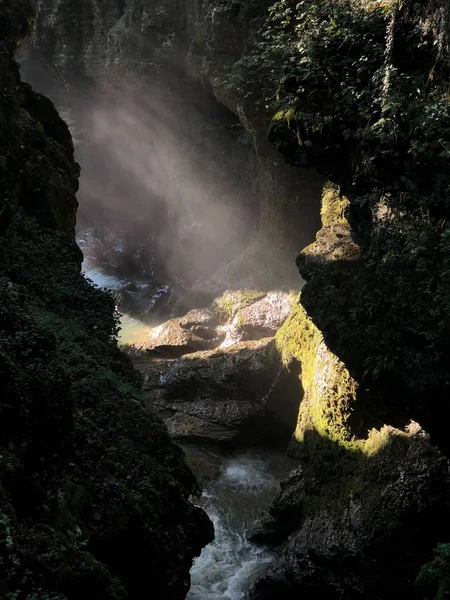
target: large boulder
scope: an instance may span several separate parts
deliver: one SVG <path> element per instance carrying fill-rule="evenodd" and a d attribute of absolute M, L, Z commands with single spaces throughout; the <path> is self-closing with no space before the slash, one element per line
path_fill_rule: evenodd
<path fill-rule="evenodd" d="M 147 403 L 164 419 L 172 437 L 177 440 L 211 441 L 225 444 L 242 445 L 276 443 L 277 438 L 287 441 L 294 427 L 298 408 L 296 394 L 287 393 L 293 379 L 281 369 L 273 338 L 264 338 L 260 340 L 241 342 L 227 348 L 198 352 L 172 360 L 151 360 L 142 355 L 136 358 L 135 364 L 144 376 L 144 389 Z"/>
<path fill-rule="evenodd" d="M 198 351 L 231 346 L 245 340 L 257 340 L 273 336 L 289 315 L 292 304 L 291 295 L 283 291 L 263 292 L 248 290 L 226 291 L 207 307 L 194 309 L 180 318 L 173 318 L 155 327 L 150 328 L 129 343 L 131 352 L 135 354 L 144 351 L 153 356 L 168 358 L 175 358 Z"/>
<path fill-rule="evenodd" d="M 200 335 L 191 330 L 183 327 L 179 319 L 171 319 L 158 326 L 152 328 L 143 336 L 136 340 L 132 340 L 130 345 L 138 351 L 144 351 L 152 355 L 170 358 L 174 358 L 204 349 L 213 348 L 217 346 L 221 340 L 218 334 L 213 330 L 207 329 Z"/>

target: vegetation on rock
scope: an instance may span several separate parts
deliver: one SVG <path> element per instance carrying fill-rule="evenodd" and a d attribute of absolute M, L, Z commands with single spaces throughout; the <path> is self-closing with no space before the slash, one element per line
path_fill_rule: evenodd
<path fill-rule="evenodd" d="M 269 137 L 288 161 L 301 166 L 315 166 L 337 185 L 335 195 L 345 194 L 349 204 L 339 216 L 332 216 L 333 228 L 325 222 L 316 242 L 298 257 L 298 265 L 307 282 L 301 300 L 333 352 L 342 359 L 354 378 L 372 393 L 372 403 L 384 412 L 389 404 L 396 418 L 405 413 L 420 421 L 444 448 L 447 436 L 435 414 L 447 414 L 450 385 L 448 315 L 450 310 L 448 210 L 450 129 L 448 93 L 448 6 L 436 3 L 352 1 L 320 2 L 282 0 L 274 4 L 252 52 L 241 62 L 251 81 L 268 81 L 265 108 L 273 117 Z M 338 220 L 346 231 L 338 231 Z M 330 252 L 330 239 L 335 253 Z"/>
<path fill-rule="evenodd" d="M 283 362 L 296 374 L 300 364 L 304 394 L 291 452 L 301 459 L 302 468 L 292 476 L 273 511 L 277 542 L 294 533 L 277 564 L 257 583 L 255 598 L 275 597 L 282 591 L 287 597 L 366 598 L 391 598 L 411 594 L 418 567 L 427 560 L 438 535 L 450 535 L 439 527 L 446 522 L 448 485 L 446 461 L 411 419 L 419 421 L 447 455 L 450 381 L 450 252 L 449 205 L 450 111 L 448 98 L 449 68 L 449 3 L 435 0 L 278 0 L 273 2 L 210 0 L 202 4 L 202 16 L 190 2 L 178 13 L 179 3 L 169 3 L 166 11 L 157 3 L 146 33 L 160 29 L 161 57 L 177 53 L 170 32 L 174 15 L 182 46 L 190 40 L 189 65 L 211 85 L 218 99 L 234 111 L 251 137 L 268 178 L 261 178 L 261 229 L 257 246 L 259 255 L 266 253 L 265 236 L 272 236 L 281 247 L 290 235 L 296 242 L 302 211 L 290 211 L 298 199 L 297 180 L 267 143 L 267 138 L 290 165 L 315 168 L 329 181 L 322 199 L 322 228 L 315 243 L 306 248 L 297 261 L 307 282 L 300 302 L 277 336 L 276 345 Z M 447 551 L 441 547 L 435 560 L 425 566 L 416 584 L 423 598 L 441 598 L 447 593 L 445 564 Z M 226 295 L 218 304 L 226 321 L 242 309 Z M 292 228 L 278 227 L 282 211 L 295 216 Z M 129 64 L 151 64 L 129 47 Z M 83 496 L 82 490 L 70 488 L 76 505 Z M 296 193 L 284 194 L 287 179 Z M 301 198 L 308 211 L 317 204 Z M 104 329 L 107 345 L 114 329 Z M 130 47 L 140 37 L 130 35 Z M 269 264 L 256 258 L 251 264 Z M 289 207 L 280 197 L 290 197 Z"/>
<path fill-rule="evenodd" d="M 449 507 L 449 482 L 446 458 L 430 444 L 428 437 L 416 423 L 410 423 L 403 431 L 384 424 L 377 409 L 371 413 L 365 390 L 359 386 L 340 359 L 327 348 L 323 335 L 307 315 L 302 305 L 298 302 L 289 318 L 277 333 L 276 346 L 283 364 L 296 373 L 295 366 L 299 362 L 303 396 L 300 406 L 296 430 L 290 445 L 290 455 L 300 460 L 300 465 L 281 485 L 281 492 L 255 530 L 252 539 L 281 546 L 273 565 L 257 579 L 249 597 L 258 600 L 282 593 L 289 598 L 301 593 L 306 599 L 320 596 L 335 600 L 347 598 L 387 598 L 414 593 L 414 578 L 439 536 L 448 536 L 449 532 L 443 523 Z M 377 568 L 371 573 L 371 562 L 376 560 Z M 360 425 L 369 423 L 373 424 L 369 431 Z"/>
<path fill-rule="evenodd" d="M 416 580 L 416 589 L 419 597 L 428 600 L 444 600 L 450 596 L 450 548 L 449 544 L 439 544 L 434 557 L 432 561 L 424 565 Z"/>
<path fill-rule="evenodd" d="M 184 598 L 189 585 L 189 570 L 192 560 L 212 537 L 212 526 L 204 513 L 189 502 L 190 495 L 200 492 L 181 450 L 171 443 L 166 428 L 141 402 L 140 378 L 116 344 L 117 322 L 112 298 L 94 287 L 81 275 L 82 254 L 73 240 L 79 168 L 74 161 L 70 134 L 51 102 L 21 83 L 14 57 L 19 40 L 27 34 L 32 15 L 29 2 L 4 1 L 0 9 L 0 79 L 3 91 L 0 109 L 0 252 L 0 377 L 1 398 L 0 455 L 0 596 L 8 600 L 36 599 L 73 600 L 94 596 L 99 599 L 137 598 L 147 595 L 173 600 Z"/>

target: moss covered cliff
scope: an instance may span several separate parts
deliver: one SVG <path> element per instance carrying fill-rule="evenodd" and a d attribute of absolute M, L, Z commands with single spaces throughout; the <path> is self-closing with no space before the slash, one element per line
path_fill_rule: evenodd
<path fill-rule="evenodd" d="M 296 427 L 288 453 L 299 461 L 299 465 L 281 485 L 281 492 L 253 532 L 252 540 L 278 546 L 278 554 L 271 566 L 257 578 L 250 592 L 251 600 L 265 600 L 281 596 L 286 599 L 323 597 L 330 600 L 367 599 L 375 600 L 415 596 L 433 598 L 432 590 L 446 589 L 448 579 L 443 551 L 422 570 L 415 587 L 415 581 L 423 563 L 432 557 L 435 544 L 450 535 L 446 522 L 450 506 L 448 460 L 430 441 L 429 437 L 418 424 L 412 421 L 405 426 L 403 419 L 379 398 L 375 403 L 371 391 L 354 378 L 342 360 L 328 348 L 323 334 L 312 321 L 299 301 L 276 337 L 276 346 L 282 363 L 295 375 L 299 368 L 302 394 Z M 317 239 L 327 240 L 331 260 L 339 260 L 343 248 L 351 256 L 358 256 L 350 237 L 350 227 L 342 213 L 349 202 L 330 187 L 325 190 L 323 201 L 323 227 Z M 312 260 L 316 259 L 314 244 L 303 253 Z"/>
<path fill-rule="evenodd" d="M 448 97 L 448 5 L 435 2 L 341 2 L 281 2 L 274 5 L 263 28 L 261 39 L 243 63 L 251 80 L 266 73 L 272 118 L 268 135 L 289 162 L 302 166 L 315 166 L 338 186 L 338 194 L 349 198 L 342 214 L 330 215 L 313 245 L 302 253 L 297 262 L 307 283 L 301 300 L 332 351 L 336 353 L 359 383 L 370 390 L 371 404 L 384 410 L 389 404 L 392 418 L 408 415 L 420 421 L 443 447 L 447 444 L 443 416 L 448 414 L 449 375 L 448 364 L 448 315 L 450 311 L 448 273 L 449 106 Z M 344 225 L 342 218 L 348 220 L 347 231 L 339 231 Z"/>
<path fill-rule="evenodd" d="M 212 526 L 204 513 L 189 502 L 190 495 L 199 492 L 194 478 L 184 461 L 183 452 L 171 443 L 164 425 L 141 404 L 140 381 L 127 358 L 117 350 L 114 305 L 111 297 L 92 287 L 81 274 L 82 255 L 74 240 L 75 218 L 79 168 L 74 161 L 70 134 L 51 102 L 20 81 L 18 65 L 14 62 L 18 44 L 28 33 L 33 19 L 33 3 L 7 0 L 0 7 L 0 78 L 2 90 L 0 112 L 0 300 L 0 414 L 0 597 L 12 600 L 24 599 L 139 598 L 144 596 L 177 600 L 186 597 L 192 560 L 212 538 Z"/>

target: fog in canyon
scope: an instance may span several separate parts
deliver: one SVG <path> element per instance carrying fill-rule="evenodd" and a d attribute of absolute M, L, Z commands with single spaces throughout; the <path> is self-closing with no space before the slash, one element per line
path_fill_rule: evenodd
<path fill-rule="evenodd" d="M 265 237 L 261 248 L 261 201 L 266 183 L 260 176 L 261 165 L 253 149 L 253 139 L 242 128 L 236 116 L 216 101 L 208 89 L 177 70 L 153 82 L 143 82 L 129 75 L 118 85 L 78 81 L 69 85 L 55 67 L 47 63 L 39 51 L 29 46 L 22 52 L 22 71 L 24 79 L 54 100 L 70 127 L 74 138 L 77 159 L 81 166 L 78 220 L 78 241 L 85 255 L 87 269 L 97 269 L 132 283 L 125 291 L 124 310 L 152 322 L 175 312 L 209 302 L 215 296 L 228 288 L 272 289 L 276 287 L 298 289 L 301 281 L 295 266 L 295 258 L 305 238 L 312 237 L 311 224 L 307 222 L 299 236 L 298 227 L 290 237 L 289 228 L 299 198 L 293 201 L 290 214 L 286 215 L 285 236 Z M 264 258 L 253 259 L 263 248 Z"/>

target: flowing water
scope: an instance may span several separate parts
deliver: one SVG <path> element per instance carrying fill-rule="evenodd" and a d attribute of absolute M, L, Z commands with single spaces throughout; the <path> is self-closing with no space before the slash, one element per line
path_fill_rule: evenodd
<path fill-rule="evenodd" d="M 186 600 L 239 600 L 243 599 L 259 569 L 272 560 L 272 554 L 269 549 L 251 543 L 247 540 L 246 535 L 262 512 L 277 494 L 280 480 L 285 477 L 295 464 L 285 456 L 274 453 L 267 454 L 244 454 L 229 459 L 224 463 L 220 477 L 208 485 L 199 503 L 206 511 L 214 524 L 215 538 L 211 544 L 204 548 L 201 555 L 196 560 L 191 570 L 191 589 Z"/>
<path fill-rule="evenodd" d="M 123 345 L 128 344 L 146 335 L 150 329 L 150 325 L 139 320 L 126 313 L 121 314 L 120 322 L 119 345 Z M 95 286 L 109 290 L 113 292 L 118 292 L 122 287 L 128 283 L 128 279 L 106 274 L 99 268 L 92 267 L 85 261 L 83 265 L 83 273 Z"/>
<path fill-rule="evenodd" d="M 274 452 L 248 453 L 227 458 L 222 465 L 220 476 L 208 484 L 198 504 L 204 508 L 214 524 L 215 540 L 204 549 L 191 568 L 191 589 L 186 600 L 243 600 L 253 579 L 261 568 L 272 560 L 273 556 L 268 548 L 250 543 L 247 539 L 247 534 L 252 528 L 258 518 L 276 496 L 279 490 L 279 483 L 297 464 L 283 454 Z M 101 270 L 91 268 L 85 263 L 84 275 L 96 285 L 113 291 L 118 290 L 127 282 L 116 277 L 104 274 Z M 121 320 L 122 329 L 119 338 L 120 344 L 125 344 L 149 329 L 149 325 L 127 315 L 122 315 Z"/>

